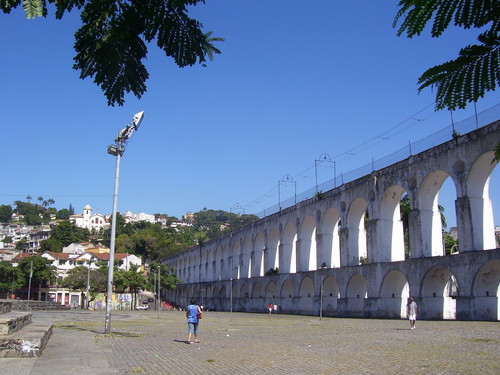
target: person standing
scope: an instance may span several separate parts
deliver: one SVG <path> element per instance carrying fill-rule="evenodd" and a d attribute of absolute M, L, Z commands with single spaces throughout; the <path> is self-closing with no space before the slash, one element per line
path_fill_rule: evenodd
<path fill-rule="evenodd" d="M 410 302 L 408 306 L 407 307 L 407 313 L 410 324 L 411 331 L 415 329 L 416 318 L 417 316 L 417 305 L 413 298 L 410 298 Z"/>
<path fill-rule="evenodd" d="M 274 304 L 270 303 L 268 305 L 268 313 L 271 314 L 273 309 L 273 305 Z"/>
<path fill-rule="evenodd" d="M 199 320 L 198 316 L 201 315 L 201 311 L 200 307 L 196 304 L 196 300 L 191 298 L 190 305 L 187 307 L 186 314 L 188 326 L 188 330 L 187 343 L 191 345 L 191 339 L 194 334 L 194 342 L 199 344 L 198 334 L 198 330 Z"/>

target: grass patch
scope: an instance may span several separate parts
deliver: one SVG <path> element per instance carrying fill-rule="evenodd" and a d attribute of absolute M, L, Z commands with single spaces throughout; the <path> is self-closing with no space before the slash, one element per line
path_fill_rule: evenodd
<path fill-rule="evenodd" d="M 141 367 L 135 367 L 130 370 L 131 375 L 132 374 L 139 374 L 144 372 L 144 369 Z"/>
<path fill-rule="evenodd" d="M 476 343 L 500 343 L 500 340 L 496 339 L 484 338 L 471 338 L 473 339 L 469 339 L 468 341 Z"/>
<path fill-rule="evenodd" d="M 217 361 L 214 359 L 207 359 L 206 362 L 211 363 L 213 363 Z"/>

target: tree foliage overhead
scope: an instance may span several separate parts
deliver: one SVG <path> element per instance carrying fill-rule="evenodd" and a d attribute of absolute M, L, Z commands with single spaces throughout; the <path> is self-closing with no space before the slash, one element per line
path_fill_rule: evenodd
<path fill-rule="evenodd" d="M 494 91 L 500 84 L 500 39 L 499 35 L 500 27 L 500 2 L 496 0 L 401 0 L 399 4 L 400 9 L 394 20 L 393 26 L 396 27 L 401 18 L 404 18 L 398 30 L 398 36 L 405 34 L 410 38 L 421 34 L 432 19 L 431 36 L 440 37 L 451 24 L 465 29 L 474 28 L 481 28 L 485 30 L 478 35 L 478 44 L 468 45 L 461 49 L 457 58 L 429 69 L 423 73 L 418 82 L 420 91 L 427 87 L 436 87 L 436 109 L 445 109 L 454 110 L 458 108 L 465 108 L 468 103 L 474 102 L 483 97 L 487 91 Z"/>
<path fill-rule="evenodd" d="M 221 52 L 213 45 L 213 41 L 223 41 L 223 39 L 210 36 L 212 32 L 202 33 L 202 23 L 188 16 L 188 6 L 193 6 L 206 0 L 68 0 L 4 0 L 0 0 L 0 7 L 5 14 L 22 4 L 27 18 L 46 17 L 48 12 L 47 3 L 55 5 L 55 18 L 60 19 L 75 8 L 80 11 L 82 27 L 75 32 L 75 46 L 74 69 L 79 70 L 81 79 L 90 77 L 103 90 L 109 105 L 123 105 L 125 93 L 131 92 L 139 99 L 147 90 L 145 82 L 150 77 L 142 61 L 146 58 L 148 52 L 147 44 L 155 40 L 158 47 L 180 67 L 192 66 L 197 63 L 204 65 L 207 59 L 212 60 L 214 53 L 218 54 Z"/>

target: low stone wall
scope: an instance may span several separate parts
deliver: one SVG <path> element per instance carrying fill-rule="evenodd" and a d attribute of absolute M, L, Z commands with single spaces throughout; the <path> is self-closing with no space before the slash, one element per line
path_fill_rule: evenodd
<path fill-rule="evenodd" d="M 0 301 L 0 314 L 2 314 L 9 313 L 12 309 L 12 301 L 8 300 L 9 301 Z"/>
<path fill-rule="evenodd" d="M 7 313 L 0 316 L 0 335 L 8 335 L 19 330 L 28 325 L 32 323 L 32 314 L 30 313 L 10 312 L 12 313 Z"/>
<path fill-rule="evenodd" d="M 28 311 L 51 310 L 70 310 L 70 306 L 62 305 L 60 303 L 49 301 L 37 301 L 29 300 L 31 301 L 23 300 L 11 300 L 11 310 L 24 311 Z"/>

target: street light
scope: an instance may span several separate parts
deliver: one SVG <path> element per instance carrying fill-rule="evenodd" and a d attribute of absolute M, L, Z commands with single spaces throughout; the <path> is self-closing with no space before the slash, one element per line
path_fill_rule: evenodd
<path fill-rule="evenodd" d="M 281 185 L 284 183 L 293 183 L 294 185 L 294 204 L 298 203 L 297 202 L 296 195 L 296 181 L 294 181 L 292 176 L 290 174 L 286 174 L 281 180 L 278 180 L 278 197 L 279 203 L 278 207 L 281 212 Z"/>
<path fill-rule="evenodd" d="M 316 186 L 316 193 L 318 193 L 318 176 L 317 167 L 318 163 L 325 162 L 331 162 L 331 158 L 330 157 L 327 153 L 324 153 L 320 155 L 319 159 L 316 159 L 315 162 L 315 168 Z"/>
<path fill-rule="evenodd" d="M 111 312 L 112 290 L 114 259 L 116 224 L 119 178 L 120 159 L 124 152 L 126 144 L 136 130 L 138 130 L 144 116 L 144 110 L 134 115 L 132 122 L 128 123 L 126 127 L 119 132 L 114 144 L 109 146 L 108 147 L 108 153 L 116 157 L 115 179 L 113 201 L 112 218 L 109 261 L 106 308 L 105 327 L 105 333 L 107 334 L 111 333 Z"/>

